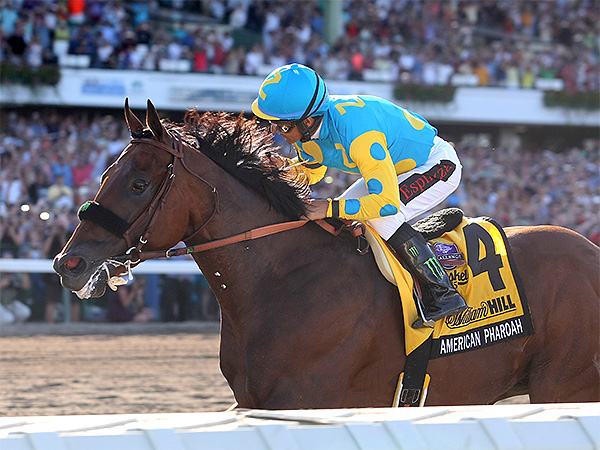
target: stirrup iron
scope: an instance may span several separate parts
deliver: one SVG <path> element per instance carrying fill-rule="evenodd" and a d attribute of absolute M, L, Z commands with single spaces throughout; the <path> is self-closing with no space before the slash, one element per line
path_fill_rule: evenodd
<path fill-rule="evenodd" d="M 413 295 L 416 301 L 418 316 L 419 314 L 419 319 L 415 320 L 411 325 L 412 329 L 416 327 L 414 325 L 418 323 L 420 318 L 422 325 L 416 328 L 420 328 L 426 326 L 432 328 L 435 326 L 435 321 L 426 319 L 423 306 L 422 299 L 423 294 L 419 283 L 417 279 L 413 276 Z"/>

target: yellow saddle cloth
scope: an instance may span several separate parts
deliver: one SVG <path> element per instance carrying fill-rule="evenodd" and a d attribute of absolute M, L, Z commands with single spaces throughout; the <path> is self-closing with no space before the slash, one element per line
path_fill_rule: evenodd
<path fill-rule="evenodd" d="M 405 348 L 407 356 L 433 334 L 433 339 L 430 359 L 441 357 L 485 347 L 512 338 L 533 334 L 533 326 L 528 305 L 517 273 L 512 263 L 512 259 L 504 231 L 496 222 L 488 218 L 463 218 L 461 224 L 453 230 L 431 241 L 434 245 L 440 261 L 445 268 L 452 283 L 468 304 L 467 310 L 437 322 L 434 328 L 412 329 L 411 324 L 419 317 L 413 295 L 413 281 L 411 275 L 399 262 L 376 232 L 368 227 L 369 241 L 373 244 L 374 237 L 379 243 L 394 279 L 386 278 L 397 285 L 402 302 L 405 332 Z M 378 261 L 380 268 L 383 261 Z M 467 263 L 462 265 L 461 259 Z"/>

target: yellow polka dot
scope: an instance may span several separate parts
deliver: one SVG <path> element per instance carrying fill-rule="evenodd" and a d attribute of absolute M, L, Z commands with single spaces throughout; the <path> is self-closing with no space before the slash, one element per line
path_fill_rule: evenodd
<path fill-rule="evenodd" d="M 315 161 L 319 163 L 323 163 L 323 155 L 322 150 L 318 144 L 316 142 L 312 141 L 308 141 L 308 142 L 302 144 L 302 148 L 304 152 L 315 158 Z"/>
<path fill-rule="evenodd" d="M 417 130 L 421 130 L 425 127 L 425 123 L 420 119 L 414 116 L 407 111 L 403 110 L 404 115 L 411 125 L 411 126 Z"/>
<path fill-rule="evenodd" d="M 416 164 L 415 160 L 411 159 L 404 159 L 395 164 L 395 169 L 397 174 L 405 173 L 415 168 Z"/>

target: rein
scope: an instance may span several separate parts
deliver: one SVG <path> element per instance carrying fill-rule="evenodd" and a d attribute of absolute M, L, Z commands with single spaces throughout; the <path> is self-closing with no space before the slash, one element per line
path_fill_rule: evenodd
<path fill-rule="evenodd" d="M 301 220 L 277 223 L 256 228 L 234 235 L 200 244 L 181 248 L 173 248 L 166 251 L 142 251 L 136 252 L 137 260 L 131 262 L 136 263 L 142 262 L 146 260 L 164 257 L 169 258 L 194 253 L 205 251 L 225 246 L 232 244 L 256 239 L 275 234 L 301 227 L 310 221 L 307 219 L 301 219 Z M 132 252 L 126 254 L 133 260 Z"/>
<path fill-rule="evenodd" d="M 201 252 L 237 243 L 261 238 L 302 227 L 310 221 L 309 219 L 301 219 L 296 221 L 282 222 L 252 229 L 238 234 L 223 238 L 192 246 L 174 248 L 164 251 L 141 251 L 135 252 L 136 260 L 131 264 L 137 264 L 146 260 L 160 258 L 168 258 L 195 253 Z M 312 221 L 334 236 L 339 235 L 344 228 L 350 230 L 351 234 L 358 239 L 358 243 L 357 250 L 360 255 L 366 254 L 369 250 L 369 244 L 364 236 L 365 234 L 365 225 L 357 222 L 349 224 L 345 223 L 337 227 L 322 219 Z M 133 260 L 132 252 L 127 252 L 128 260 Z"/>

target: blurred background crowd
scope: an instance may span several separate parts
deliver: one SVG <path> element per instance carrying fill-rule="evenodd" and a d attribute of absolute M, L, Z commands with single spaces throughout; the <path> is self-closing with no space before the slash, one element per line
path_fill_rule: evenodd
<path fill-rule="evenodd" d="M 26 115 L 14 112 L 5 115 L 0 129 L 0 213 L 1 217 L 0 246 L 2 257 L 33 258 L 53 258 L 60 250 L 78 223 L 76 211 L 83 202 L 93 197 L 98 188 L 101 174 L 129 142 L 129 135 L 123 117 L 94 112 L 74 113 L 46 110 Z M 565 226 L 581 233 L 600 245 L 600 224 L 598 213 L 600 207 L 599 140 L 589 140 L 576 147 L 557 152 L 542 148 L 505 148 L 495 145 L 485 135 L 468 134 L 455 144 L 464 167 L 462 185 L 438 209 L 447 206 L 458 206 L 469 216 L 493 216 L 502 226 L 519 225 L 551 224 Z M 155 309 L 154 317 L 144 314 L 136 319 L 184 320 L 197 319 L 214 320 L 218 315 L 211 292 L 202 276 L 161 276 L 147 276 L 153 288 L 147 290 L 143 304 L 128 300 L 126 310 L 135 310 L 133 314 L 111 310 L 110 298 L 97 301 L 99 312 L 88 306 L 92 320 L 131 320 L 149 304 Z M 18 283 L 25 288 L 20 293 L 30 303 L 36 303 L 38 311 L 32 318 L 51 322 L 57 318 L 55 309 L 63 298 L 56 274 L 32 275 Z M 317 197 L 337 196 L 355 180 L 355 176 L 331 170 L 323 181 L 313 187 L 313 195 Z M 82 314 L 77 308 L 70 313 L 75 319 Z M 290 155 L 290 148 L 281 148 L 282 153 Z M 180 298 L 190 299 L 183 304 L 176 304 Z M 109 292 L 114 301 L 120 300 L 115 293 Z M 129 288 L 118 288 L 119 296 Z M 80 303 L 73 297 L 74 309 Z M 115 316 L 106 315 L 110 310 Z"/>
<path fill-rule="evenodd" d="M 347 79 L 443 85 L 466 75 L 482 86 L 533 87 L 536 79 L 558 79 L 568 92 L 597 91 L 600 83 L 598 67 L 598 0 L 429 0 L 425 2 L 409 0 L 346 0 L 342 2 L 343 32 L 332 44 L 325 37 L 324 2 L 317 0 L 294 1 L 272 0 L 54 0 L 5 0 L 2 7 L 2 61 L 35 67 L 57 64 L 64 55 L 83 55 L 85 68 L 158 70 L 164 67 L 184 71 L 264 76 L 274 68 L 292 62 L 300 62 L 315 68 L 327 79 Z"/>
<path fill-rule="evenodd" d="M 86 55 L 92 68 L 158 70 L 162 60 L 185 61 L 190 71 L 222 74 L 265 75 L 273 68 L 293 61 L 313 66 L 327 79 L 366 80 L 378 72 L 382 81 L 447 85 L 455 75 L 476 75 L 478 85 L 531 88 L 536 78 L 561 79 L 567 92 L 600 91 L 598 67 L 598 0 L 531 1 L 527 0 L 451 0 L 418 2 L 407 0 L 348 0 L 343 2 L 344 33 L 331 45 L 326 44 L 322 1 L 194 0 L 113 1 L 91 0 L 7 0 L 2 2 L 2 42 L 0 62 L 27 66 L 56 65 L 63 55 Z M 101 174 L 127 144 L 129 137 L 122 115 L 103 110 L 16 109 L 2 112 L 0 130 L 0 253 L 3 258 L 54 258 L 78 223 L 76 210 L 97 191 Z M 580 232 L 600 246 L 600 208 L 599 139 L 586 140 L 562 149 L 491 142 L 490 136 L 472 133 L 459 136 L 455 144 L 464 167 L 462 185 L 441 207 L 458 206 L 469 216 L 491 215 L 503 226 L 545 224 L 562 225 Z M 219 307 L 202 275 L 191 276 L 149 275 L 98 300 L 86 301 L 86 308 L 72 295 L 70 316 L 72 320 L 132 321 L 217 320 Z M 14 298 L 29 309 L 0 310 L 0 323 L 21 320 L 59 321 L 67 313 L 62 308 L 63 291 L 55 274 L 1 274 L 2 304 Z M 312 190 L 315 197 L 336 197 L 355 180 L 354 176 L 332 171 Z M 290 149 L 277 139 L 283 153 L 290 156 Z"/>

